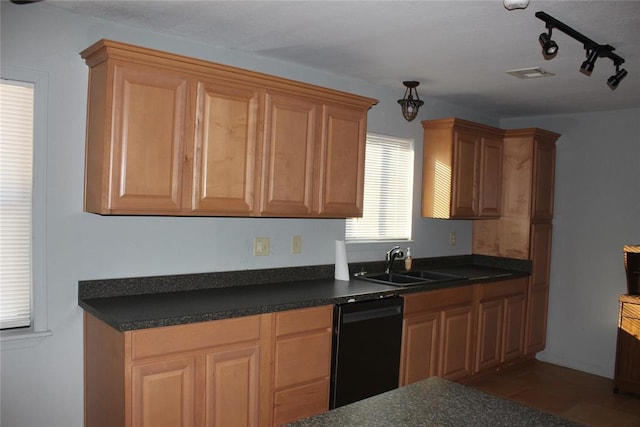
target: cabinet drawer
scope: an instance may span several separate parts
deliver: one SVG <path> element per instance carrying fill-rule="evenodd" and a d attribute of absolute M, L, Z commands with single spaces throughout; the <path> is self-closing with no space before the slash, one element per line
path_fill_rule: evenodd
<path fill-rule="evenodd" d="M 329 377 L 330 373 L 331 353 L 331 333 L 328 329 L 327 331 L 316 334 L 303 335 L 288 339 L 281 339 L 276 342 L 275 359 L 275 379 L 274 381 L 276 389 L 325 377 Z"/>
<path fill-rule="evenodd" d="M 181 325 L 141 330 L 129 332 L 131 341 L 131 359 L 136 360 L 153 356 L 217 346 L 245 341 L 258 340 L 260 336 L 260 315 Z"/>
<path fill-rule="evenodd" d="M 520 278 L 502 281 L 494 283 L 476 285 L 478 288 L 480 300 L 499 298 L 507 296 L 526 293 L 528 280 L 527 276 Z"/>
<path fill-rule="evenodd" d="M 329 379 L 303 385 L 275 393 L 274 404 L 274 425 L 278 426 L 308 416 L 327 411 L 329 404 Z"/>
<path fill-rule="evenodd" d="M 640 339 L 640 319 L 627 318 L 623 317 L 620 323 L 620 329 L 629 334 L 634 336 L 638 339 Z"/>
<path fill-rule="evenodd" d="M 473 286 L 469 285 L 455 288 L 437 290 L 407 295 L 404 296 L 405 303 L 404 308 L 405 315 L 417 312 L 464 304 L 470 304 L 473 299 Z"/>
<path fill-rule="evenodd" d="M 319 329 L 331 328 L 333 312 L 333 306 L 323 306 L 282 312 L 276 314 L 276 336 L 279 337 L 281 336 Z"/>
<path fill-rule="evenodd" d="M 622 304 L 621 315 L 623 317 L 632 318 L 636 319 L 640 319 L 640 304 L 636 304 L 624 303 Z"/>

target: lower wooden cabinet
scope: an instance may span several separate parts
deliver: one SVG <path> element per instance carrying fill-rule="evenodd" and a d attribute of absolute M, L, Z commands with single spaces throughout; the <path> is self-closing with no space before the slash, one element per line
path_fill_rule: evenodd
<path fill-rule="evenodd" d="M 640 295 L 621 295 L 619 298 L 619 307 L 618 328 L 614 385 L 614 392 L 625 392 L 640 393 Z"/>
<path fill-rule="evenodd" d="M 463 382 L 476 375 L 528 357 L 525 353 L 525 336 L 527 316 L 528 276 L 492 283 L 485 283 L 405 295 L 405 301 L 400 378 L 400 385 L 406 385 L 433 376 L 437 376 L 454 381 Z"/>
<path fill-rule="evenodd" d="M 90 427 L 125 427 L 256 426 L 277 425 L 328 410 L 331 349 L 332 305 L 313 308 L 191 324 L 123 332 L 119 332 L 85 312 L 85 426 Z"/>
<path fill-rule="evenodd" d="M 119 332 L 85 312 L 85 425 L 89 427 L 102 426 L 160 427 L 217 426 L 260 426 L 260 402 L 268 399 L 268 389 L 261 386 L 261 370 L 268 369 L 269 357 L 265 331 L 266 317 L 252 316 L 217 321 L 123 332 Z"/>
<path fill-rule="evenodd" d="M 329 410 L 329 387 L 331 362 L 333 305 L 281 312 L 274 315 L 275 337 L 273 349 L 273 382 L 272 386 L 273 400 L 272 424 L 277 426 Z"/>
<path fill-rule="evenodd" d="M 471 374 L 473 355 L 473 286 L 460 287 L 405 295 L 404 319 L 400 373 L 400 386 L 406 385 L 431 376 L 438 376 L 452 380 L 460 379 Z"/>
<path fill-rule="evenodd" d="M 524 355 L 525 324 L 526 314 L 526 302 L 528 278 L 524 277 L 490 284 L 486 284 L 478 287 L 477 338 L 474 373 L 496 367 L 501 364 L 517 359 Z"/>

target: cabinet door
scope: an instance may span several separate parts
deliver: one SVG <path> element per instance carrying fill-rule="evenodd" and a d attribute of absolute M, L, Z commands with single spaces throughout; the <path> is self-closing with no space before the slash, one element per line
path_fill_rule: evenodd
<path fill-rule="evenodd" d="M 319 159 L 315 166 L 317 179 L 316 181 L 318 198 L 318 212 L 321 216 L 332 217 L 362 217 L 364 181 L 364 162 L 366 135 L 366 111 L 358 110 L 335 105 L 323 105 L 323 115 L 322 134 Z"/>
<path fill-rule="evenodd" d="M 451 200 L 451 217 L 467 218 L 477 216 L 477 189 L 478 165 L 476 161 L 479 155 L 480 144 L 481 140 L 478 134 L 459 130 L 454 130 L 453 167 L 453 182 Z"/>
<path fill-rule="evenodd" d="M 154 362 L 133 366 L 131 371 L 132 381 L 131 418 L 133 427 L 187 427 L 196 425 L 196 398 L 197 394 L 196 385 L 196 357 L 185 357 L 181 358 Z"/>
<path fill-rule="evenodd" d="M 440 312 L 436 312 L 413 315 L 404 319 L 403 324 L 402 350 L 399 385 L 403 386 L 438 374 L 438 364 L 440 317 Z"/>
<path fill-rule="evenodd" d="M 554 190 L 555 152 L 555 139 L 551 140 L 540 138 L 536 138 L 534 146 L 534 175 L 532 201 L 532 209 L 531 216 L 533 221 L 538 220 L 551 220 L 553 216 Z"/>
<path fill-rule="evenodd" d="M 479 178 L 478 179 L 479 186 L 478 195 L 478 215 L 481 217 L 499 217 L 501 214 L 502 192 L 502 169 L 503 141 L 498 139 L 483 136 L 480 152 Z"/>
<path fill-rule="evenodd" d="M 476 372 L 496 366 L 501 362 L 501 356 L 503 337 L 504 309 L 503 298 L 480 302 L 478 310 L 478 334 L 477 339 L 475 371 Z"/>
<path fill-rule="evenodd" d="M 206 354 L 204 411 L 206 427 L 245 426 L 257 426 L 259 421 L 259 376 L 258 372 L 259 356 L 259 345 L 247 345 L 235 348 L 214 350 Z"/>
<path fill-rule="evenodd" d="M 229 84 L 207 79 L 199 81 L 197 86 L 196 130 L 193 156 L 194 160 L 194 170 L 192 178 L 192 210 L 200 214 L 229 215 L 248 215 L 254 211 L 258 111 L 259 91 L 248 86 L 237 87 Z"/>
<path fill-rule="evenodd" d="M 93 148 L 88 148 L 87 165 L 91 170 L 87 174 L 97 173 L 102 174 L 102 170 L 91 164 L 95 155 L 105 155 L 109 161 L 103 165 L 109 169 L 107 188 L 101 191 L 109 197 L 106 203 L 109 213 L 178 213 L 182 206 L 182 181 L 185 147 L 185 122 L 188 112 L 187 102 L 188 80 L 183 76 L 171 71 L 134 64 L 121 65 L 117 63 L 114 67 L 113 106 L 106 114 L 113 114 L 113 127 L 110 142 L 105 143 L 106 147 L 104 153 L 92 153 Z M 94 181 L 102 178 L 87 175 L 87 181 Z"/>
<path fill-rule="evenodd" d="M 507 362 L 521 357 L 524 353 L 525 324 L 526 312 L 526 298 L 524 294 L 520 294 L 507 297 L 504 301 L 504 322 L 503 337 L 500 362 Z"/>
<path fill-rule="evenodd" d="M 265 133 L 262 154 L 262 173 L 260 215 L 274 214 L 285 215 L 310 215 L 312 207 L 314 150 L 316 143 L 317 104 L 294 96 L 275 93 L 267 93 L 266 98 L 265 123 Z"/>
<path fill-rule="evenodd" d="M 551 250 L 552 238 L 552 224 L 546 223 L 531 225 L 531 244 L 530 251 L 532 262 L 532 273 L 529 279 L 527 306 L 525 351 L 528 354 L 544 350 L 546 343 L 547 314 L 548 310 L 549 280 Z"/>
<path fill-rule="evenodd" d="M 441 312 L 441 329 L 439 363 L 439 376 L 446 379 L 453 380 L 465 377 L 471 375 L 472 369 L 473 344 L 472 337 L 473 329 L 472 308 L 469 304 L 469 306 L 457 307 L 447 309 Z"/>

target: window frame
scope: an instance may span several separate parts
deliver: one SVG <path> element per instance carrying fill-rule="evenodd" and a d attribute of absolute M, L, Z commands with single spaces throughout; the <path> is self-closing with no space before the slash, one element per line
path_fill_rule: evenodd
<path fill-rule="evenodd" d="M 0 347 L 1 351 L 34 346 L 38 344 L 45 338 L 54 334 L 48 328 L 46 270 L 46 200 L 47 120 L 48 76 L 46 72 L 5 65 L 1 65 L 0 70 L 0 79 L 32 84 L 34 88 L 33 176 L 32 209 L 32 246 L 31 250 L 32 280 L 31 325 L 28 327 L 0 330 Z"/>
<path fill-rule="evenodd" d="M 387 238 L 361 239 L 349 239 L 346 234 L 346 230 L 348 221 L 353 219 L 347 219 L 345 223 L 345 243 L 349 245 L 360 244 L 373 244 L 382 243 L 387 244 L 392 242 L 405 243 L 413 242 L 413 207 L 414 189 L 415 147 L 415 140 L 411 138 L 405 138 L 377 133 L 371 132 L 367 132 L 366 137 L 369 138 L 370 136 L 379 139 L 385 139 L 391 141 L 396 141 L 410 144 L 412 159 L 408 167 L 407 173 L 411 188 L 408 192 L 408 200 L 409 208 L 407 214 L 408 218 L 409 234 L 408 238 L 392 237 Z M 366 154 L 365 156 L 365 181 L 366 179 Z M 365 199 L 364 203 L 366 204 L 366 194 L 364 194 Z"/>

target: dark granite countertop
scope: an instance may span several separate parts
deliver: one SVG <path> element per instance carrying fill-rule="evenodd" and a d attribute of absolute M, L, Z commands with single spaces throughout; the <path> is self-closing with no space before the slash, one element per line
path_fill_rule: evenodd
<path fill-rule="evenodd" d="M 334 265 L 182 275 L 83 281 L 79 282 L 79 306 L 119 331 L 124 331 L 221 319 L 323 305 L 365 300 L 488 281 L 500 280 L 529 275 L 530 263 L 526 261 L 470 255 L 455 257 L 420 259 L 414 262 L 415 269 L 423 268 L 463 275 L 465 279 L 448 282 L 405 287 L 390 286 L 356 279 L 341 281 L 332 279 Z M 351 272 L 367 271 L 382 271 L 384 263 L 349 264 Z"/>
<path fill-rule="evenodd" d="M 565 426 L 579 426 L 573 422 L 524 406 L 512 401 L 436 377 L 433 377 L 323 413 L 288 424 L 289 427 L 350 427 L 354 426 L 379 427 L 399 426 L 408 427 L 447 426 L 455 427 L 480 426 L 538 426 L 542 427 Z"/>

